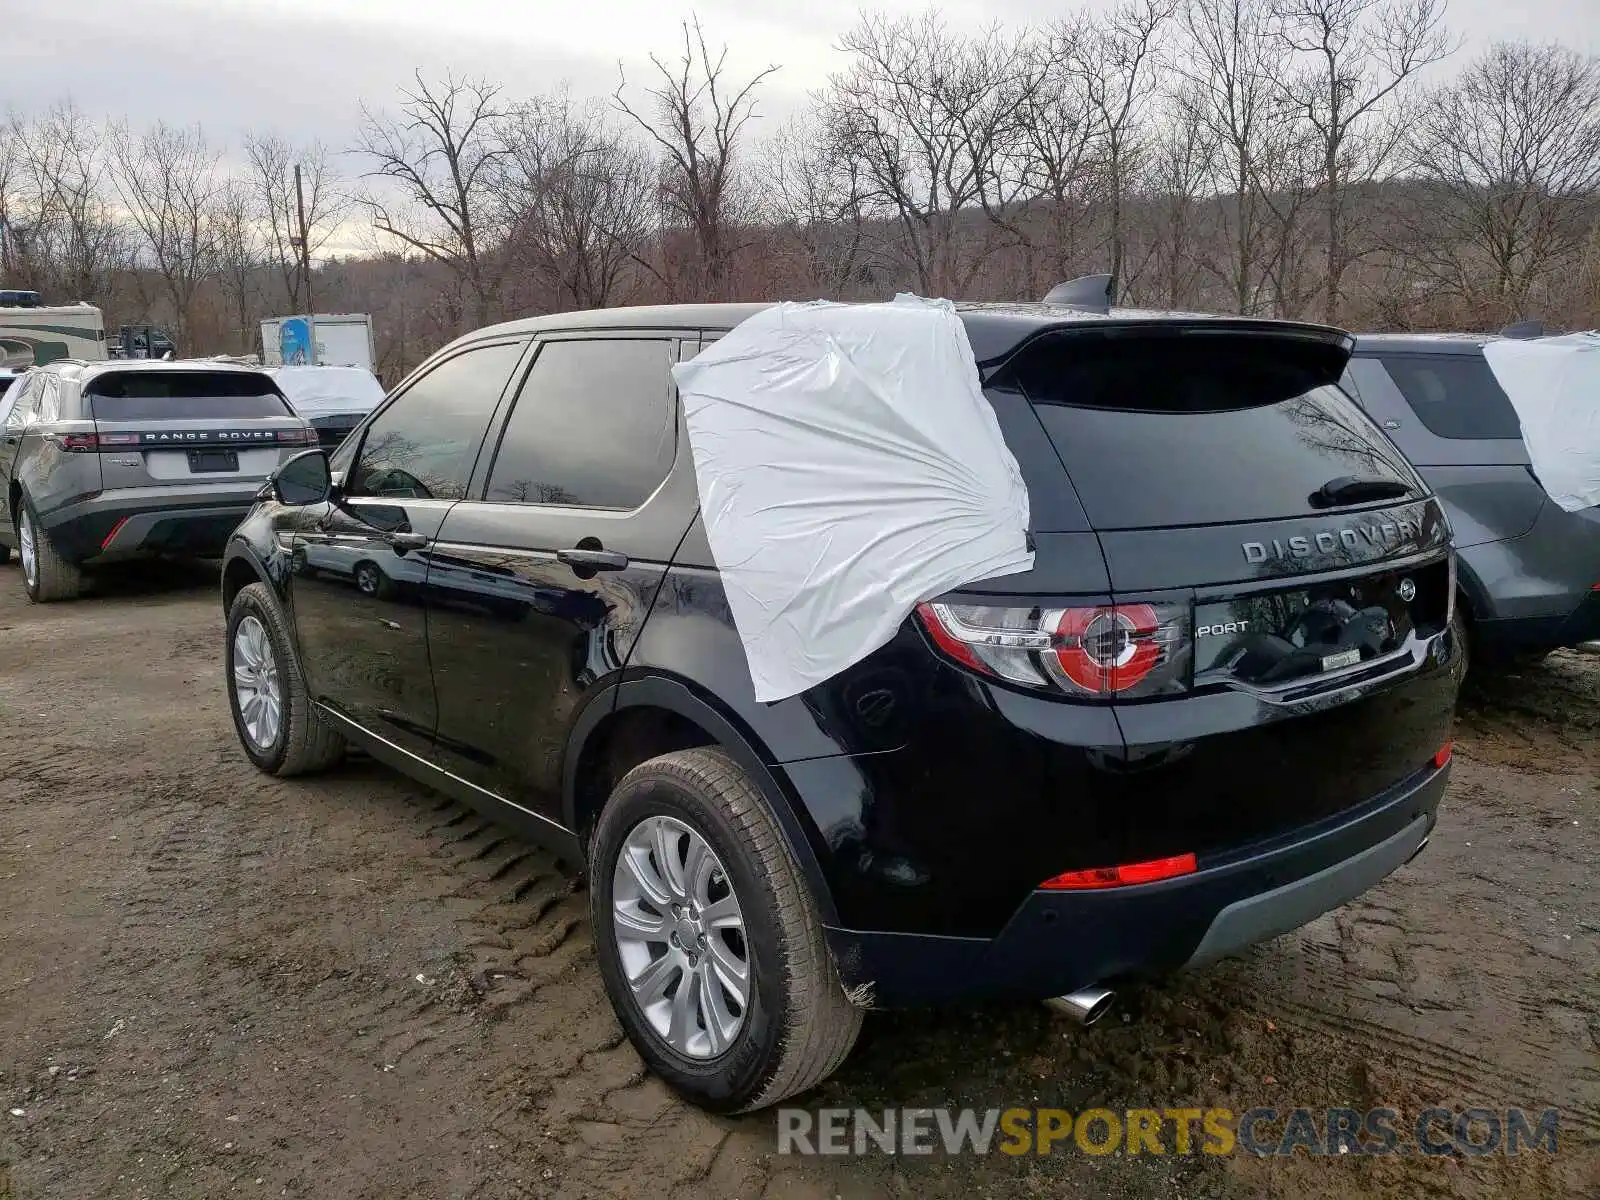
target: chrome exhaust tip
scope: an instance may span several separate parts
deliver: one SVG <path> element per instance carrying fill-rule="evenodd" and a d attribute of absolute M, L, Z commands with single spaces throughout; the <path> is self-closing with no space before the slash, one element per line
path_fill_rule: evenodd
<path fill-rule="evenodd" d="M 1109 1010 L 1115 1000 L 1115 993 L 1109 989 L 1098 987 L 1087 987 L 1065 995 L 1049 998 L 1044 1002 L 1052 1011 L 1070 1018 L 1085 1027 L 1094 1024 Z"/>

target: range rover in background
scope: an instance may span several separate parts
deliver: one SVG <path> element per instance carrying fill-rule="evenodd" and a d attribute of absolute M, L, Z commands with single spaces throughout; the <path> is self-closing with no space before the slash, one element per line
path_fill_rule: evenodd
<path fill-rule="evenodd" d="M 1516 413 L 1483 354 L 1483 335 L 1365 334 L 1359 336 L 1343 385 L 1396 441 L 1443 503 L 1454 530 L 1461 609 L 1466 620 L 1471 651 L 1480 664 L 1502 666 L 1540 659 L 1555 650 L 1600 638 L 1600 507 L 1568 513 L 1548 497 L 1533 471 Z"/>
<path fill-rule="evenodd" d="M 757 311 L 752 305 L 597 310 L 519 321 L 468 334 L 426 362 L 332 454 L 313 449 L 289 462 L 229 543 L 223 573 L 225 688 L 242 748 L 261 771 L 284 776 L 330 766 L 348 743 L 586 863 L 599 969 L 624 1029 L 654 1070 L 694 1102 L 723 1111 L 770 1105 L 827 1077 L 854 1044 L 862 1007 L 1052 997 L 1085 1022 L 1100 1016 L 1121 980 L 1208 960 L 1294 927 L 1368 889 L 1425 845 L 1446 783 L 1458 674 L 1448 522 L 1424 482 L 1338 384 L 1351 338 L 1321 326 L 1039 306 L 961 307 L 987 397 L 1029 486 L 1035 567 L 930 599 L 877 652 L 799 697 L 759 704 L 700 517 L 694 463 L 670 368 Z M 374 564 L 421 587 L 365 588 L 355 562 Z M 312 569 L 336 548 L 350 571 Z"/>
<path fill-rule="evenodd" d="M 0 483 L 6 503 L 0 509 L 0 554 L 19 553 L 26 595 L 35 602 L 69 599 L 80 593 L 83 569 L 151 553 L 203 557 L 218 555 L 264 481 L 280 462 L 318 441 L 311 424 L 296 416 L 271 378 L 261 370 L 215 363 L 112 360 L 94 363 L 62 361 L 29 370 L 12 386 L 0 438 Z"/>

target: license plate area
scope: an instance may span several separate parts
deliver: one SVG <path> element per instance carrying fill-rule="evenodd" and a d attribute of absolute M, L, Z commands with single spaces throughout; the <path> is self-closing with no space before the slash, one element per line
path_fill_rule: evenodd
<path fill-rule="evenodd" d="M 1196 684 L 1233 680 L 1259 687 L 1272 687 L 1354 667 L 1397 652 L 1413 633 L 1425 638 L 1443 630 L 1449 602 L 1448 563 L 1441 561 L 1310 585 L 1263 591 L 1215 601 L 1203 601 L 1196 606 Z"/>
<path fill-rule="evenodd" d="M 238 452 L 234 450 L 214 449 L 192 449 L 187 451 L 189 470 L 193 473 L 237 472 L 239 468 Z"/>

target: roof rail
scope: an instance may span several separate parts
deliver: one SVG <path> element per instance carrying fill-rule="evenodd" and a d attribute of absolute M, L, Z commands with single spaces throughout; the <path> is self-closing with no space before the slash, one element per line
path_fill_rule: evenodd
<path fill-rule="evenodd" d="M 1108 273 L 1085 276 L 1059 284 L 1046 294 L 1042 303 L 1077 308 L 1108 315 L 1115 301 L 1115 287 L 1114 276 Z"/>

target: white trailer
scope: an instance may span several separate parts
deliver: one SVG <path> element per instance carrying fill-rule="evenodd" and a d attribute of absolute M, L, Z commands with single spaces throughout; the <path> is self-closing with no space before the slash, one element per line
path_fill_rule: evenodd
<path fill-rule="evenodd" d="M 267 367 L 290 365 L 356 367 L 374 372 L 376 360 L 371 321 L 369 314 L 310 314 L 266 319 L 261 322 L 262 362 Z"/>
<path fill-rule="evenodd" d="M 107 358 L 103 315 L 100 309 L 85 302 L 71 305 L 35 306 L 0 306 L 0 367 L 20 369 L 64 359 L 99 361 Z"/>

